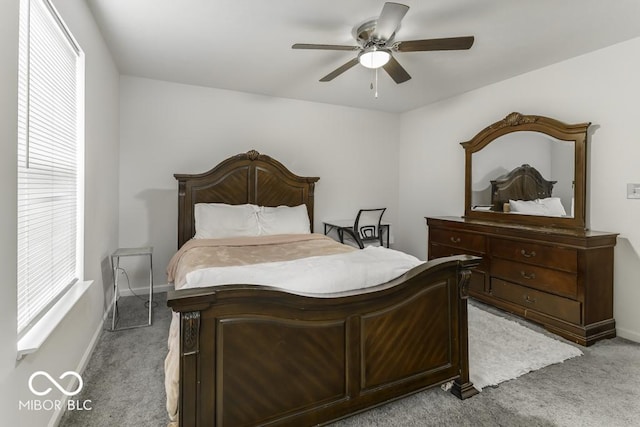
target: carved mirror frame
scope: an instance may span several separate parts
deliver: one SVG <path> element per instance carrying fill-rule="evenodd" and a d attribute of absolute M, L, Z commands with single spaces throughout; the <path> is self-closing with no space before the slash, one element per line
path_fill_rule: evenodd
<path fill-rule="evenodd" d="M 586 229 L 586 204 L 587 130 L 591 123 L 569 124 L 547 117 L 535 115 L 524 115 L 514 111 L 501 120 L 485 128 L 470 140 L 461 143 L 465 151 L 465 218 L 499 221 L 519 224 L 580 229 Z M 501 136 L 521 131 L 539 132 L 560 140 L 574 142 L 574 183 L 574 217 L 554 217 L 518 214 L 490 211 L 478 211 L 472 209 L 472 154 L 481 150 Z"/>

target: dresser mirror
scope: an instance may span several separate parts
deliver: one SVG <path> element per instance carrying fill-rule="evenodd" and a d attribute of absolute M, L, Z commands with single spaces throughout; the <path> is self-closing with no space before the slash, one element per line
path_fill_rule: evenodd
<path fill-rule="evenodd" d="M 569 125 L 547 117 L 514 113 L 485 128 L 472 139 L 462 143 L 465 153 L 465 217 L 520 224 L 585 229 L 586 193 L 586 146 L 588 123 Z"/>

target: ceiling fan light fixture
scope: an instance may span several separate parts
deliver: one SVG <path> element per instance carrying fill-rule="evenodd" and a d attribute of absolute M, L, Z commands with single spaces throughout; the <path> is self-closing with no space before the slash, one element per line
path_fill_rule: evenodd
<path fill-rule="evenodd" d="M 358 55 L 358 59 L 361 65 L 367 68 L 374 69 L 379 68 L 383 66 L 390 60 L 391 56 L 390 52 L 385 49 L 377 49 L 375 46 L 372 48 L 364 50 Z"/>
<path fill-rule="evenodd" d="M 396 59 L 394 54 L 405 52 L 417 52 L 463 50 L 470 49 L 474 42 L 474 36 L 452 37 L 433 39 L 410 40 L 396 41 L 395 36 L 401 25 L 402 20 L 409 9 L 409 6 L 393 2 L 385 2 L 380 15 L 355 26 L 352 31 L 352 35 L 358 45 L 307 44 L 299 43 L 292 45 L 292 49 L 313 49 L 343 51 L 358 51 L 357 55 L 319 80 L 321 82 L 328 82 L 360 63 L 364 67 L 374 70 L 375 77 L 377 80 L 377 69 L 382 68 L 397 85 L 412 79 L 410 75 Z"/>

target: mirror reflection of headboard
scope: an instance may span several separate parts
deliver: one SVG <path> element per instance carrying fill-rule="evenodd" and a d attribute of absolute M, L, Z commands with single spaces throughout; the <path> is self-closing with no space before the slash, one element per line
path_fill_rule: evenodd
<path fill-rule="evenodd" d="M 527 164 L 525 164 L 514 169 L 510 172 L 491 181 L 491 196 L 492 210 L 499 212 L 505 211 L 504 206 L 511 200 L 516 200 L 529 201 L 539 199 L 543 199 L 551 197 L 553 193 L 553 187 L 556 182 L 547 180 L 533 167 Z"/>
<path fill-rule="evenodd" d="M 556 227 L 584 229 L 586 225 L 586 203 L 587 129 L 591 123 L 567 124 L 551 118 L 535 115 L 525 115 L 515 112 L 508 115 L 503 119 L 490 125 L 481 131 L 471 140 L 461 143 L 465 151 L 465 217 L 487 220 Z M 525 164 L 531 165 L 543 180 L 554 182 L 550 196 L 557 197 L 568 214 L 560 216 L 537 214 L 514 215 L 503 211 L 504 198 L 512 194 L 502 194 L 495 196 L 492 181 L 498 182 L 510 173 L 514 173 Z M 516 194 L 514 199 L 530 200 L 535 198 L 524 194 L 520 197 Z M 544 193 L 542 180 L 533 191 Z"/>

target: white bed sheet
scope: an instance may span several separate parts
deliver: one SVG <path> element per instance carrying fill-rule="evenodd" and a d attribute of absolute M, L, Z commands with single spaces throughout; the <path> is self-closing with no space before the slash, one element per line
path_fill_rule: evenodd
<path fill-rule="evenodd" d="M 415 257 L 402 252 L 382 247 L 368 247 L 361 250 L 340 254 L 310 257 L 286 261 L 237 266 L 212 267 L 195 270 L 186 275 L 186 283 L 181 289 L 229 284 L 243 284 L 272 286 L 295 293 L 312 294 L 317 297 L 327 294 L 365 288 L 390 281 L 423 262 Z"/>

